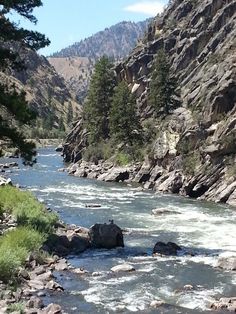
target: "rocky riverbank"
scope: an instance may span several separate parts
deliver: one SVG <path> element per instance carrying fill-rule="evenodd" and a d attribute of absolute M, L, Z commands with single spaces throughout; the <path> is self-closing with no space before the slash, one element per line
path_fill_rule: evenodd
<path fill-rule="evenodd" d="M 45 305 L 42 298 L 46 295 L 47 291 L 53 291 L 56 293 L 62 293 L 64 290 L 63 286 L 57 283 L 53 271 L 69 273 L 70 272 L 79 276 L 87 274 L 87 271 L 81 268 L 72 267 L 64 256 L 71 254 L 78 254 L 91 247 L 108 248 L 112 248 L 118 246 L 123 246 L 123 237 L 121 229 L 114 224 L 95 225 L 88 229 L 73 225 L 69 226 L 59 224 L 55 233 L 50 236 L 42 248 L 43 250 L 39 255 L 36 253 L 31 253 L 26 260 L 25 267 L 19 269 L 17 277 L 17 290 L 12 290 L 9 284 L 0 283 L 1 290 L 0 313 L 8 313 L 9 310 L 16 309 L 16 312 L 21 309 L 21 313 L 30 314 L 55 314 L 64 313 L 60 305 L 56 304 Z M 4 226 L 3 233 L 5 233 L 10 229 L 14 228 L 18 225 L 12 216 L 3 215 L 5 218 L 1 221 L 0 226 Z"/>
<path fill-rule="evenodd" d="M 185 196 L 217 202 L 223 202 L 236 207 L 236 183 L 233 177 L 227 177 L 223 176 L 224 170 L 221 166 L 216 165 L 209 174 L 203 171 L 196 176 L 188 175 L 184 174 L 183 170 L 179 169 L 173 169 L 172 171 L 168 171 L 159 165 L 153 164 L 151 158 L 146 158 L 145 163 L 140 163 L 140 162 L 120 167 L 108 161 L 101 161 L 96 164 L 90 162 L 80 161 L 68 167 L 67 171 L 71 175 L 108 182 L 120 182 L 141 184 L 144 189 L 151 189 L 159 192 L 179 194 Z"/>

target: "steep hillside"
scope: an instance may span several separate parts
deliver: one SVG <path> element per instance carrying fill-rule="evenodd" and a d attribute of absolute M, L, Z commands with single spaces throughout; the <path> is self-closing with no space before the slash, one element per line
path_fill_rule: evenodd
<path fill-rule="evenodd" d="M 59 75 L 63 77 L 67 85 L 70 89 L 72 91 L 76 94 L 77 99 L 82 102 L 86 95 L 88 88 L 91 76 L 92 75 L 95 62 L 95 60 L 84 57 L 66 57 L 64 58 L 48 58 L 48 60 L 55 69 Z"/>
<path fill-rule="evenodd" d="M 70 89 L 76 94 L 78 100 L 82 102 L 86 95 L 91 76 L 94 66 L 96 60 L 102 56 L 106 55 L 116 60 L 126 57 L 135 46 L 139 38 L 143 37 L 147 30 L 150 19 L 139 23 L 127 22 L 122 22 L 104 30 L 92 36 L 58 52 L 53 54 L 48 60 L 54 67 L 56 70 L 65 80 Z"/>
<path fill-rule="evenodd" d="M 236 205 L 236 148 L 235 144 L 236 136 L 236 0 L 173 0 L 162 16 L 157 16 L 142 44 L 138 46 L 124 63 L 120 64 L 116 70 L 118 80 L 124 80 L 128 82 L 137 99 L 138 108 L 142 118 L 143 124 L 155 130 L 156 137 L 152 145 L 151 153 L 147 155 L 143 164 L 134 165 L 120 170 L 119 179 L 143 183 L 145 187 L 160 191 L 176 193 L 193 197 Z M 182 103 L 181 107 L 177 109 L 166 117 L 160 119 L 154 118 L 152 108 L 147 98 L 150 79 L 150 70 L 154 56 L 163 48 L 170 58 L 173 73 L 178 77 Z M 64 150 L 65 160 L 79 161 L 85 143 L 80 120 L 69 135 Z M 113 167 L 109 170 L 101 165 L 99 169 L 91 171 L 88 165 L 79 174 L 83 176 L 89 175 L 102 180 L 116 179 Z M 127 175 L 121 176 L 122 171 Z M 83 166 L 78 164 L 79 169 Z"/>
<path fill-rule="evenodd" d="M 34 51 L 24 48 L 20 48 L 20 54 L 21 58 L 24 62 L 25 69 L 19 72 L 13 71 L 5 73 L 0 73 L 2 81 L 9 85 L 14 84 L 19 91 L 24 90 L 27 95 L 27 99 L 31 108 L 35 110 L 38 114 L 40 119 L 38 121 L 39 124 L 49 118 L 49 116 L 52 117 L 52 124 L 48 127 L 58 129 L 60 121 L 64 122 L 65 127 L 67 127 L 67 119 L 69 107 L 72 107 L 76 116 L 78 110 L 80 110 L 79 104 L 75 100 L 75 96 L 72 95 L 65 83 L 63 78 L 59 76 L 55 69 L 50 64 L 45 57 L 39 55 Z"/>

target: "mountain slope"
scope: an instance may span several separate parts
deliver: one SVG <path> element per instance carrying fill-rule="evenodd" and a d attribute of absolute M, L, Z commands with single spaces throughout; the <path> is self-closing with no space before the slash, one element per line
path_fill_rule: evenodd
<path fill-rule="evenodd" d="M 79 104 L 75 101 L 75 97 L 67 87 L 63 78 L 59 76 L 55 69 L 50 64 L 45 57 L 39 55 L 30 49 L 21 47 L 18 51 L 21 58 L 24 62 L 25 69 L 19 72 L 13 71 L 5 73 L 0 73 L 1 80 L 10 86 L 10 85 L 14 84 L 19 91 L 24 89 L 30 107 L 37 112 L 41 122 L 49 117 L 49 115 L 53 115 L 53 121 L 51 127 L 57 129 L 61 118 L 67 128 L 67 121 L 68 107 L 71 105 L 75 113 L 80 109 Z"/>
<path fill-rule="evenodd" d="M 124 80 L 128 82 L 137 99 L 137 103 L 144 127 L 147 122 L 150 127 L 155 129 L 156 137 L 152 145 L 151 153 L 146 156 L 144 163 L 129 171 L 128 180 L 143 183 L 145 187 L 160 191 L 176 193 L 193 197 L 236 205 L 236 148 L 235 144 L 236 136 L 236 0 L 173 0 L 163 15 L 156 18 L 142 44 L 138 45 L 125 62 L 119 64 L 116 69 L 118 80 Z M 150 78 L 150 70 L 155 56 L 163 48 L 170 59 L 173 73 L 178 77 L 182 103 L 181 107 L 162 119 L 156 119 L 147 97 Z M 68 136 L 64 151 L 65 159 L 78 160 L 84 143 L 81 125 L 79 120 L 77 125 Z M 94 177 L 100 177 L 98 172 Z M 101 178 L 106 181 L 106 175 Z M 106 171 L 100 168 L 100 172 Z"/>
<path fill-rule="evenodd" d="M 104 30 L 92 36 L 58 52 L 53 54 L 53 55 L 47 59 L 56 70 L 65 80 L 70 89 L 76 94 L 78 100 L 82 102 L 86 95 L 92 72 L 93 72 L 94 65 L 97 59 L 104 55 L 108 56 L 115 60 L 119 60 L 127 56 L 137 43 L 138 39 L 142 37 L 147 29 L 150 19 L 138 23 L 126 22 L 122 22 Z"/>
<path fill-rule="evenodd" d="M 51 57 L 84 57 L 93 59 L 97 59 L 104 55 L 106 55 L 116 60 L 127 56 L 130 52 L 135 46 L 139 38 L 143 37 L 144 32 L 145 32 L 150 21 L 150 19 L 142 22 L 135 23 L 133 22 L 122 22 L 115 25 L 111 27 L 99 32 L 94 35 L 87 38 L 51 55 Z"/>

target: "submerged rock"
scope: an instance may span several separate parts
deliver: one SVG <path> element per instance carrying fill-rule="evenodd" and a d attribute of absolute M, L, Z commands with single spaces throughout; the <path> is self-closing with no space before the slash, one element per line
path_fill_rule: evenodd
<path fill-rule="evenodd" d="M 96 224 L 92 226 L 89 230 L 89 236 L 90 242 L 92 247 L 98 248 L 102 248 L 111 249 L 117 247 L 124 247 L 124 244 L 122 230 L 116 224 L 112 223 L 108 224 Z"/>
<path fill-rule="evenodd" d="M 164 301 L 160 300 L 155 300 L 151 302 L 150 305 L 151 308 L 157 308 L 164 305 L 166 303 Z"/>
<path fill-rule="evenodd" d="M 132 265 L 128 264 L 120 264 L 122 265 L 118 265 L 111 268 L 111 271 L 114 272 L 128 272 L 135 271 L 135 269 Z"/>
<path fill-rule="evenodd" d="M 225 270 L 230 270 L 235 271 L 236 269 L 236 256 L 231 256 L 233 257 L 229 257 L 221 258 L 218 260 L 217 267 L 221 268 Z"/>
<path fill-rule="evenodd" d="M 180 213 L 176 211 L 163 208 L 156 208 L 158 209 L 153 209 L 152 212 L 153 215 L 157 216 L 167 214 L 178 214 Z"/>
<path fill-rule="evenodd" d="M 168 255 L 166 256 L 173 255 L 177 255 L 177 252 L 182 249 L 181 248 L 181 247 L 176 244 L 172 242 L 169 242 L 166 244 L 162 242 L 157 242 L 155 246 L 154 245 L 153 254 Z"/>

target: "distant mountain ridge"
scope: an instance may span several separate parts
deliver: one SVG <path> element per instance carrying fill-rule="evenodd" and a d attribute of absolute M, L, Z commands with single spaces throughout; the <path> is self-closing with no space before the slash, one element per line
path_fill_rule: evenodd
<path fill-rule="evenodd" d="M 56 58 L 59 57 L 85 57 L 93 59 L 96 59 L 104 55 L 106 55 L 117 60 L 126 57 L 135 46 L 139 38 L 142 38 L 151 20 L 152 19 L 148 19 L 137 23 L 133 22 L 121 22 L 104 30 L 97 33 L 66 48 L 62 49 L 62 50 L 51 55 L 50 57 Z"/>
<path fill-rule="evenodd" d="M 148 19 L 144 21 L 136 23 L 132 22 L 122 22 L 97 33 L 58 52 L 49 57 L 48 60 L 58 73 L 64 78 L 67 85 L 76 95 L 78 100 L 81 102 L 85 99 L 87 92 L 90 80 L 96 60 L 100 58 L 101 56 L 106 55 L 117 61 L 125 58 L 136 45 L 139 39 L 143 38 L 152 19 Z"/>

